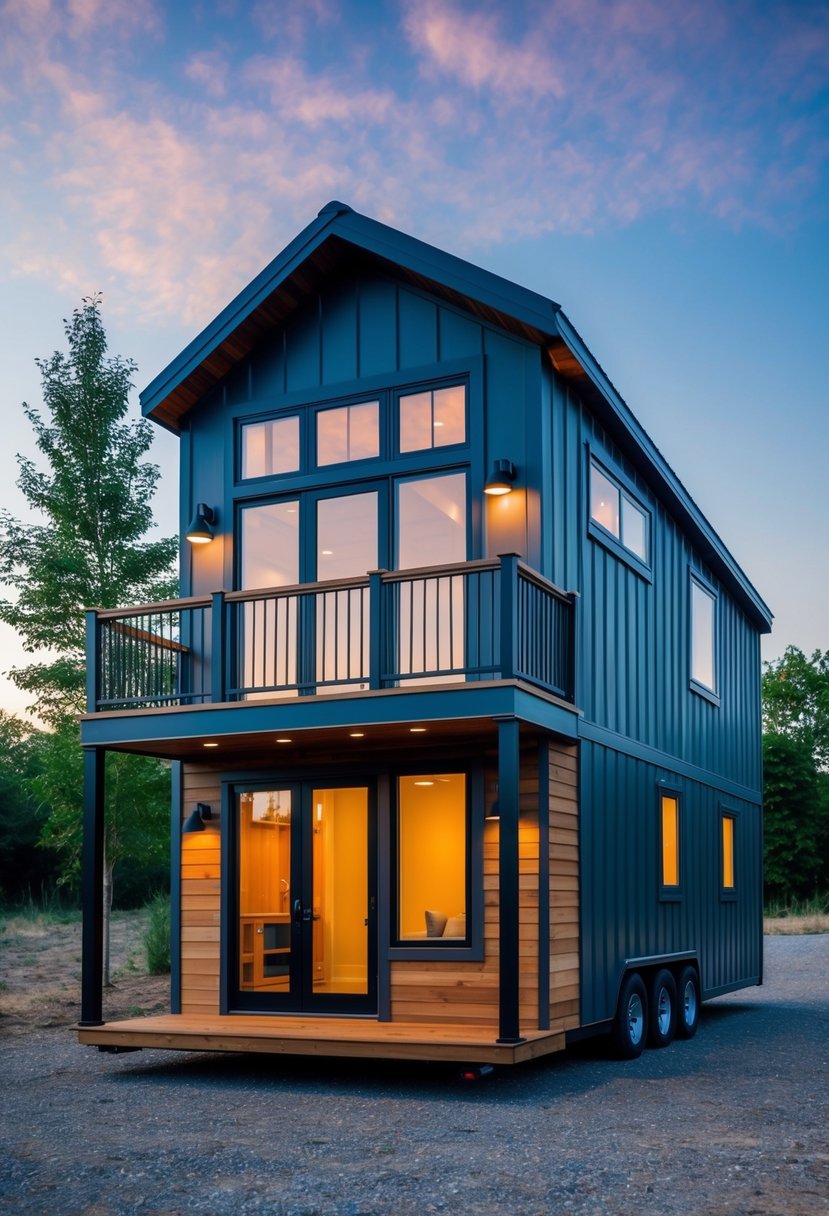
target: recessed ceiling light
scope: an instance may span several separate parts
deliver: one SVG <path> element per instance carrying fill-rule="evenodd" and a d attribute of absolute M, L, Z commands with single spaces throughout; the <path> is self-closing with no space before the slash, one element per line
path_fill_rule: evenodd
<path fill-rule="evenodd" d="M 350 738 L 364 738 L 364 732 L 360 731 L 354 731 L 350 733 Z"/>
<path fill-rule="evenodd" d="M 322 556 L 331 556 L 333 555 L 333 551 L 329 549 L 324 549 L 320 552 Z"/>
<path fill-rule="evenodd" d="M 203 745 L 204 748 L 216 748 L 220 745 L 216 742 L 205 742 Z"/>
<path fill-rule="evenodd" d="M 292 741 L 292 739 L 287 737 L 279 737 L 276 739 L 276 743 L 281 744 L 290 744 Z"/>
<path fill-rule="evenodd" d="M 430 780 L 415 780 L 413 785 L 424 787 L 429 787 L 435 785 L 434 781 Z"/>
<path fill-rule="evenodd" d="M 410 729 L 410 733 L 426 733 L 427 728 L 421 727 L 412 727 L 408 729 Z"/>

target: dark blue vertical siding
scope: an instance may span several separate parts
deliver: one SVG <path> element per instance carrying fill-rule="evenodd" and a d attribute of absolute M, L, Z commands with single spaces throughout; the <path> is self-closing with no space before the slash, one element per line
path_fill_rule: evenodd
<path fill-rule="evenodd" d="M 760 974 L 762 885 L 759 861 L 761 846 L 761 810 L 755 803 L 724 797 L 715 787 L 695 782 L 601 745 L 581 742 L 581 803 L 583 1022 L 587 1024 L 613 1017 L 619 983 L 627 959 L 690 951 L 698 952 L 705 996 L 734 985 L 756 981 Z M 665 781 L 679 791 L 681 822 L 681 899 L 660 901 L 659 783 Z M 720 818 L 723 807 L 736 813 L 736 898 L 721 899 Z"/>

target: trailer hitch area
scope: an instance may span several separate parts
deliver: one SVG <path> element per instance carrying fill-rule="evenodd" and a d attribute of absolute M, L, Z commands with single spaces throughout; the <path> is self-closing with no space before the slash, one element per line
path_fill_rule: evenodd
<path fill-rule="evenodd" d="M 475 1083 L 494 1075 L 495 1071 L 495 1067 L 490 1064 L 473 1064 L 471 1065 L 464 1065 L 459 1068 L 458 1073 L 459 1080 L 465 1083 Z"/>
<path fill-rule="evenodd" d="M 123 1054 L 141 1051 L 142 1047 L 106 1044 L 97 1046 L 100 1053 L 113 1054 Z"/>

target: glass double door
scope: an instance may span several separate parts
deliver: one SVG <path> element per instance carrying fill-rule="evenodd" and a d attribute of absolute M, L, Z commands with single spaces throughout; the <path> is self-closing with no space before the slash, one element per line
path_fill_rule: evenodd
<path fill-rule="evenodd" d="M 368 787 L 299 783 L 285 787 L 237 791 L 235 798 L 236 838 L 236 914 L 235 1007 L 275 1011 L 376 1012 L 376 873 L 372 806 Z"/>

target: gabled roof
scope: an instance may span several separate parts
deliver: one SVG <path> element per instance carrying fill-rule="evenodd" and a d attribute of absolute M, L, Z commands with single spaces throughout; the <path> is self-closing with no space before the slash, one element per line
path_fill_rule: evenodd
<path fill-rule="evenodd" d="M 245 357 L 264 336 L 287 319 L 328 277 L 369 264 L 459 306 L 482 319 L 546 348 L 554 367 L 596 414 L 605 429 L 652 486 L 692 538 L 700 555 L 726 584 L 761 631 L 769 632 L 773 615 L 630 410 L 558 304 L 549 299 L 356 212 L 342 202 L 332 201 L 139 395 L 144 414 L 178 434 L 188 411 Z"/>

